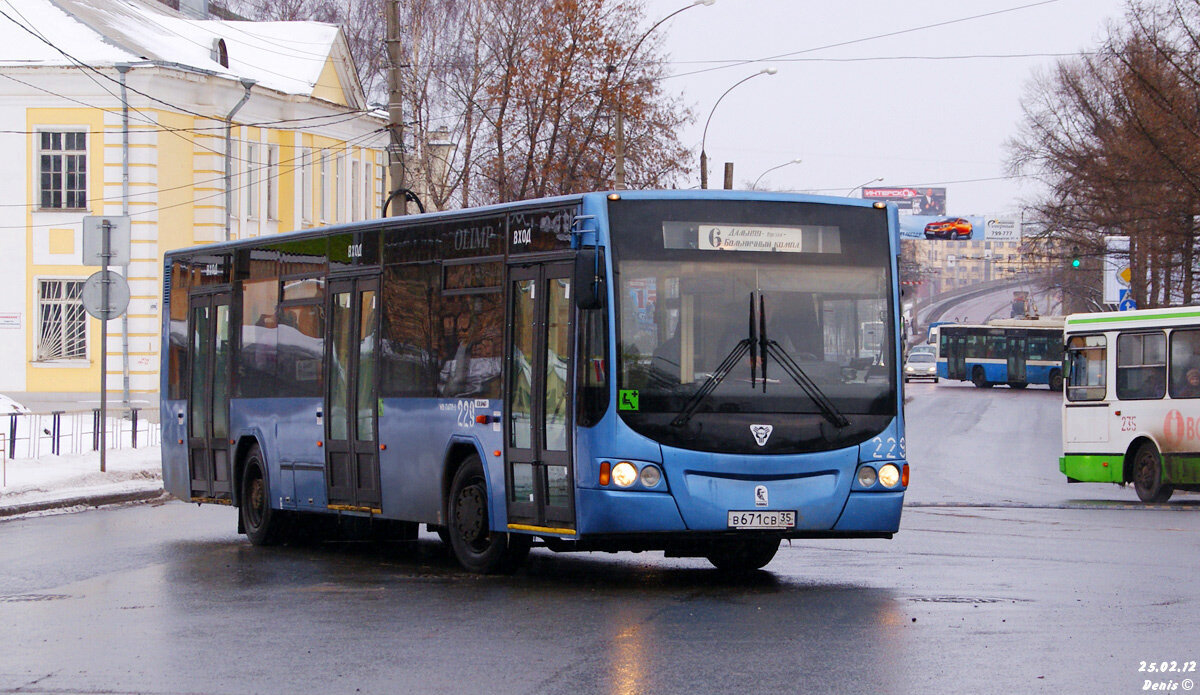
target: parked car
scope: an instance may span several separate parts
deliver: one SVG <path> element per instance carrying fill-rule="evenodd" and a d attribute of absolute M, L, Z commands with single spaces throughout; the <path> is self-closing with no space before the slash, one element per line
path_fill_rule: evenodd
<path fill-rule="evenodd" d="M 927 239 L 941 238 L 946 239 L 971 239 L 973 228 L 969 220 L 962 218 L 945 218 L 928 223 L 924 229 L 924 234 Z"/>
<path fill-rule="evenodd" d="M 906 383 L 913 379 L 931 379 L 934 383 L 938 382 L 936 357 L 932 353 L 924 352 L 916 352 L 908 356 L 904 366 L 903 375 Z"/>

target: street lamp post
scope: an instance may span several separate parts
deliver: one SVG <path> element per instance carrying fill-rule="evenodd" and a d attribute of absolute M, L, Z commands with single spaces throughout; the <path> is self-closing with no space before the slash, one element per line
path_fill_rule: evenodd
<path fill-rule="evenodd" d="M 701 189 L 706 189 L 708 180 L 707 169 L 707 156 L 705 146 L 708 127 L 719 103 L 735 88 L 753 78 L 763 74 L 772 75 L 778 73 L 777 69 L 773 67 L 768 67 L 735 83 L 729 88 L 717 99 L 708 116 L 702 136 L 702 142 L 700 158 L 701 176 Z"/>
<path fill-rule="evenodd" d="M 767 169 L 759 175 L 751 186 L 751 190 L 756 190 L 758 184 L 766 174 L 776 170 L 790 165 L 803 163 L 801 159 L 794 159 Z"/>
<path fill-rule="evenodd" d="M 620 98 L 620 92 L 623 88 L 627 72 L 632 61 L 644 40 L 660 26 L 668 20 L 682 12 L 697 6 L 712 6 L 717 0 L 694 0 L 693 2 L 670 13 L 659 20 L 648 29 L 635 43 L 633 47 L 629 52 L 617 83 L 618 94 L 616 115 L 616 134 L 614 180 L 614 188 L 622 191 L 625 187 L 625 142 L 622 106 Z M 609 74 L 616 73 L 616 65 L 607 66 Z"/>
<path fill-rule="evenodd" d="M 864 182 L 855 186 L 856 187 L 851 188 L 846 197 L 852 196 L 855 190 L 857 190 L 869 184 L 883 181 L 883 177 L 877 177 Z"/>

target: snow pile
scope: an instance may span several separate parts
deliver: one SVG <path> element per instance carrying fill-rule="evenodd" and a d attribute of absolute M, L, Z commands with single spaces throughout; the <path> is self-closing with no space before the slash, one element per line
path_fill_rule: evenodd
<path fill-rule="evenodd" d="M 6 460 L 3 464 L 3 485 L 0 489 L 0 509 L 93 497 L 158 491 L 162 489 L 160 450 L 156 447 L 108 451 L 106 458 L 106 472 L 100 473 L 99 452 L 77 455 L 59 456 L 51 455 L 33 459 Z"/>

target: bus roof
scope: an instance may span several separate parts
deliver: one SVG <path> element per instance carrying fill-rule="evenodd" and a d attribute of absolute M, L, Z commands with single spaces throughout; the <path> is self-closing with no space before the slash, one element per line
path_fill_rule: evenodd
<path fill-rule="evenodd" d="M 882 204 L 887 210 L 897 248 L 899 239 L 898 213 L 895 204 L 862 199 L 795 193 L 740 190 L 707 190 L 622 190 L 602 191 L 524 200 L 483 206 L 335 224 L 263 236 L 189 246 L 167 251 L 167 256 L 210 253 L 214 250 L 250 246 L 342 233 L 400 227 L 416 224 L 510 211 L 517 211 L 553 205 L 580 204 L 586 200 L 596 203 L 615 195 L 628 200 L 732 200 L 818 203 L 870 208 Z"/>
<path fill-rule="evenodd" d="M 1148 309 L 1114 312 L 1100 312 L 1073 314 L 1066 317 L 1066 330 L 1075 332 L 1103 330 L 1110 327 L 1115 329 L 1159 327 L 1172 325 L 1184 320 L 1193 319 L 1192 323 L 1200 323 L 1200 306 L 1189 306 L 1154 309 Z"/>

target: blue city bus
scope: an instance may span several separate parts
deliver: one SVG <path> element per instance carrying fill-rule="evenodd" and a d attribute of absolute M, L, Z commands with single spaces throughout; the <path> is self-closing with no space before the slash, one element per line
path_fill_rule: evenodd
<path fill-rule="evenodd" d="M 986 389 L 999 383 L 1020 390 L 1031 384 L 1047 385 L 1051 390 L 1062 391 L 1063 323 L 1061 318 L 1037 319 L 999 319 L 983 325 L 944 325 L 939 327 L 937 367 L 939 379 L 970 381 L 977 387 Z"/>
<path fill-rule="evenodd" d="M 414 540 L 421 523 L 438 534 L 466 570 L 483 573 L 514 571 L 534 544 L 556 551 L 662 550 L 669 556 L 707 557 L 718 569 L 747 570 L 766 566 L 784 538 L 890 538 L 898 529 L 908 472 L 899 388 L 898 218 L 894 205 L 838 198 L 731 191 L 622 191 L 585 194 L 348 224 L 178 250 L 165 256 L 162 355 L 163 468 L 165 489 L 182 500 L 237 506 L 239 531 L 259 545 L 287 542 L 319 530 Z"/>

